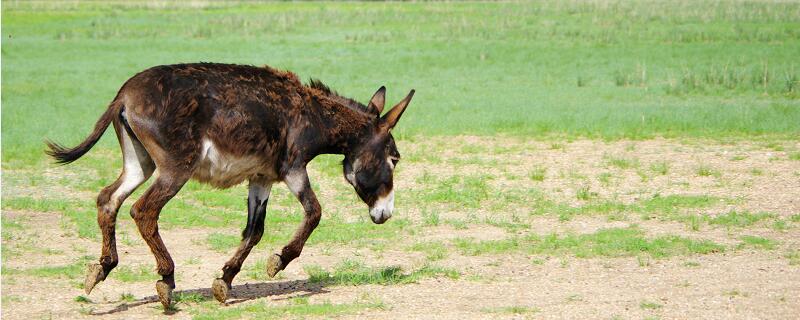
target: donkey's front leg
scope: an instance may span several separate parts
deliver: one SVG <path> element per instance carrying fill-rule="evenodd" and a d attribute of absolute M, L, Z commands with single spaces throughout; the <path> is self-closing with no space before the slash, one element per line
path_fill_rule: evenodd
<path fill-rule="evenodd" d="M 246 226 L 242 234 L 242 240 L 236 252 L 231 259 L 227 261 L 222 269 L 223 276 L 214 280 L 212 284 L 212 291 L 215 298 L 219 301 L 224 303 L 228 296 L 232 281 L 239 272 L 242 265 L 252 249 L 260 240 L 263 234 L 266 209 L 271 188 L 273 182 L 267 182 L 255 180 L 251 180 L 250 183 L 248 197 L 248 217 Z"/>
<path fill-rule="evenodd" d="M 270 257 L 267 262 L 267 272 L 270 277 L 274 277 L 277 273 L 285 268 L 291 261 L 299 256 L 307 239 L 319 223 L 321 215 L 321 207 L 311 187 L 306 170 L 303 168 L 288 172 L 284 180 L 291 191 L 302 204 L 305 213 L 301 224 L 295 233 L 292 240 L 283 248 L 280 254 L 275 254 Z"/>

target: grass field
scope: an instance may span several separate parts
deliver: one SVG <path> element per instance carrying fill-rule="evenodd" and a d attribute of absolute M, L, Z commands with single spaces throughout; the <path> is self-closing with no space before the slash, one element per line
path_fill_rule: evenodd
<path fill-rule="evenodd" d="M 165 208 L 160 218 L 162 233 L 176 263 L 175 318 L 423 318 L 435 313 L 444 318 L 789 318 L 800 313 L 800 89 L 800 2 L 760 1 L 604 1 L 405 3 L 171 3 L 2 2 L 2 318 L 151 318 L 163 312 L 153 293 L 153 258 L 129 216 L 130 200 L 120 210 L 117 235 L 121 264 L 89 297 L 81 290 L 85 264 L 98 258 L 100 241 L 94 204 L 97 192 L 118 177 L 121 162 L 114 134 L 107 134 L 96 148 L 73 165 L 58 168 L 43 156 L 45 137 L 72 145 L 84 138 L 124 81 L 141 70 L 159 64 L 206 61 L 275 66 L 293 71 L 303 78 L 318 77 L 343 94 L 364 102 L 380 85 L 386 85 L 391 103 L 414 87 L 418 93 L 395 132 L 403 159 L 395 176 L 397 214 L 385 225 L 372 225 L 363 204 L 341 176 L 340 156 L 321 156 L 310 164 L 312 183 L 325 213 L 302 255 L 275 279 L 266 277 L 266 257 L 287 242 L 301 218 L 302 208 L 283 185 L 275 187 L 269 203 L 265 234 L 234 283 L 232 303 L 224 307 L 211 298 L 210 284 L 238 244 L 246 215 L 244 185 L 221 191 L 192 181 Z"/>
<path fill-rule="evenodd" d="M 378 86 L 386 84 L 392 102 L 413 87 L 420 93 L 400 132 L 407 135 L 494 134 L 501 133 L 531 136 L 579 136 L 609 138 L 636 138 L 688 136 L 719 137 L 758 135 L 796 136 L 800 131 L 800 78 L 799 3 L 690 1 L 638 2 L 597 1 L 589 2 L 521 3 L 286 3 L 150 8 L 145 5 L 51 4 L 3 2 L 3 161 L 40 157 L 42 137 L 49 136 L 72 142 L 82 137 L 125 80 L 137 72 L 154 65 L 183 62 L 210 61 L 274 66 L 293 70 L 304 78 L 319 77 L 341 92 L 365 101 Z M 106 138 L 102 146 L 113 146 Z"/>

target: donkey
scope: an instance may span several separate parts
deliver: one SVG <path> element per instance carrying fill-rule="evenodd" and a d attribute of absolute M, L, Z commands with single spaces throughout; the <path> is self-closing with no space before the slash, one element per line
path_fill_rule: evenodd
<path fill-rule="evenodd" d="M 227 188 L 248 181 L 247 220 L 238 249 L 222 268 L 223 275 L 212 282 L 213 296 L 222 303 L 227 299 L 232 282 L 251 250 L 262 238 L 268 198 L 273 184 L 282 181 L 303 206 L 305 214 L 299 227 L 288 244 L 268 258 L 266 272 L 272 278 L 300 255 L 306 241 L 320 221 L 321 207 L 310 185 L 306 165 L 319 154 L 343 154 L 343 174 L 369 209 L 371 220 L 378 225 L 386 222 L 392 215 L 394 206 L 393 173 L 400 156 L 391 133 L 414 94 L 414 90 L 384 115 L 385 87 L 378 89 L 366 106 L 354 100 L 341 96 L 316 79 L 303 85 L 294 73 L 270 68 L 227 64 L 198 63 L 157 66 L 140 72 L 125 82 L 88 137 L 76 147 L 68 148 L 48 140 L 46 152 L 60 164 L 71 163 L 87 153 L 112 123 L 122 151 L 123 169 L 118 179 L 99 193 L 97 200 L 97 219 L 102 235 L 102 249 L 98 264 L 89 264 L 84 285 L 87 294 L 118 265 L 115 237 L 115 224 L 118 211 L 124 200 L 158 169 L 156 180 L 133 205 L 130 213 L 140 233 L 154 255 L 161 280 L 155 283 L 160 302 L 168 308 L 174 287 L 174 264 L 159 234 L 158 217 L 165 204 L 192 178 L 219 188 Z"/>

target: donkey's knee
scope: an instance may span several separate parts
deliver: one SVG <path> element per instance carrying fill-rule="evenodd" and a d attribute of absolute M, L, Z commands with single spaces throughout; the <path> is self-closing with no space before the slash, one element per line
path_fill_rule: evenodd
<path fill-rule="evenodd" d="M 139 201 L 131 207 L 130 214 L 140 232 L 146 231 L 150 231 L 150 229 L 155 229 L 152 231 L 157 231 L 157 214 L 153 214 L 147 210 L 139 206 Z M 143 236 L 147 235 L 144 232 L 142 235 Z"/>

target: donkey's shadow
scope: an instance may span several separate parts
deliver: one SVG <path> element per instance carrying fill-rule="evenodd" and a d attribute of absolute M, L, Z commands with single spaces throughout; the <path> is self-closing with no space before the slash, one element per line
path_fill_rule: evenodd
<path fill-rule="evenodd" d="M 302 294 L 296 295 L 305 297 L 330 292 L 323 289 L 322 285 L 309 283 L 308 280 L 293 280 L 282 282 L 267 282 L 261 283 L 236 285 L 232 287 L 225 305 L 233 305 L 255 299 L 276 295 L 282 295 L 302 292 Z M 129 303 L 125 302 L 116 305 L 113 309 L 102 311 L 92 312 L 91 315 L 106 315 L 120 313 L 135 308 L 153 303 L 159 303 L 158 295 L 151 295 Z M 210 300 L 214 300 L 211 288 L 196 288 L 198 289 L 179 290 L 173 292 L 173 299 L 183 295 L 198 294 L 202 296 L 204 301 Z M 166 314 L 172 314 L 181 310 L 179 308 L 165 311 Z"/>

